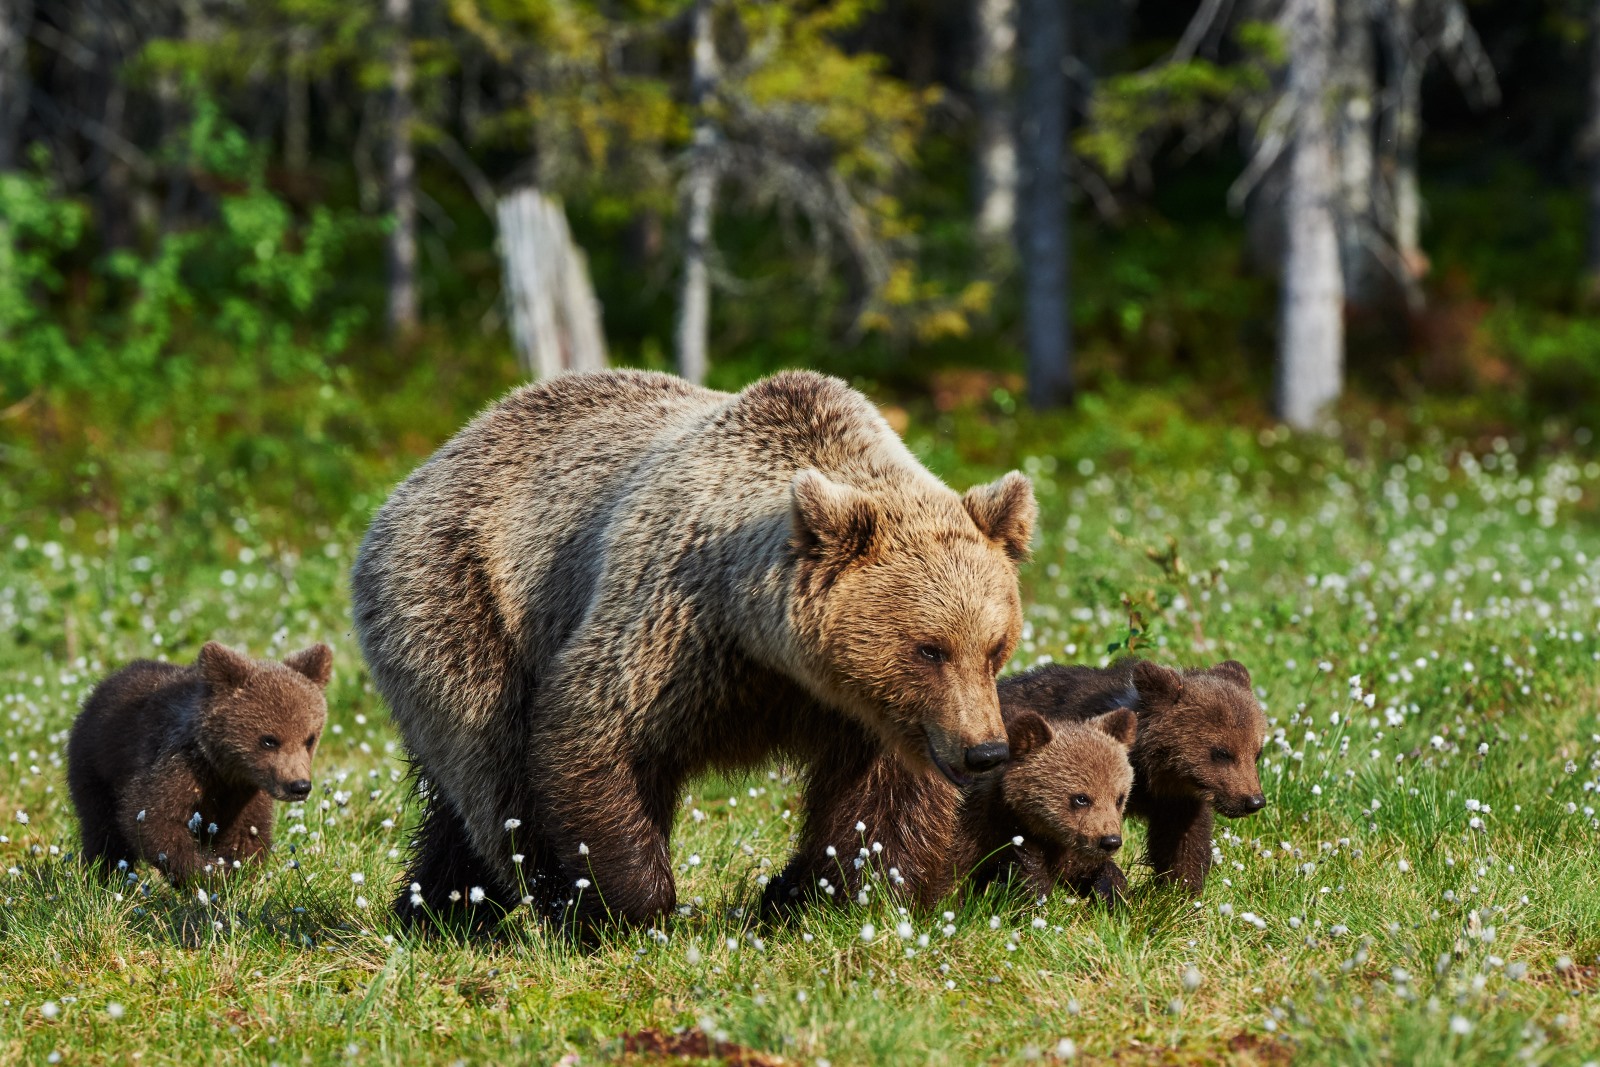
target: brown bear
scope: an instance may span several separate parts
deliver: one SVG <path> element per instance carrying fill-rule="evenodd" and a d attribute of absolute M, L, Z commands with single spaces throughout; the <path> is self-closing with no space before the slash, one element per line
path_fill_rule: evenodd
<path fill-rule="evenodd" d="M 1016 645 L 1021 623 L 1016 566 L 1027 550 L 1036 511 L 1030 483 L 1017 472 L 958 496 L 918 463 L 868 400 L 839 381 L 806 372 L 784 372 L 731 395 L 647 371 L 613 371 L 560 377 L 513 391 L 447 442 L 391 495 L 367 533 L 352 574 L 355 623 L 364 653 L 428 795 L 408 881 L 395 905 L 404 918 L 428 918 L 478 899 L 490 913 L 528 897 L 559 919 L 648 922 L 676 906 L 669 837 L 681 784 L 707 769 L 749 767 L 781 752 L 831 782 L 867 773 L 882 752 L 962 782 L 1003 763 L 1008 752 L 993 679 Z"/>
<path fill-rule="evenodd" d="M 270 848 L 273 822 L 272 800 L 303 801 L 311 791 L 310 768 L 326 715 L 324 694 L 333 661 L 327 645 L 320 643 L 277 662 L 255 660 L 210 641 L 190 667 L 141 659 L 110 675 L 93 690 L 72 727 L 67 746 L 69 790 L 81 824 L 83 862 L 104 862 L 104 874 L 142 859 L 155 863 L 176 886 L 215 866 L 246 860 Z"/>
<path fill-rule="evenodd" d="M 1003 772 L 972 785 L 963 798 L 952 852 L 954 872 L 974 889 L 1015 874 L 1036 896 L 1047 896 L 1056 886 L 1069 886 L 1081 894 L 1111 899 L 1125 887 L 1125 881 L 1111 858 L 1121 847 L 1123 814 L 1135 781 L 1128 751 L 1138 731 L 1134 712 L 1120 708 L 1084 722 L 1060 721 L 1053 726 L 1030 709 L 1006 716 L 1011 757 Z"/>
<path fill-rule="evenodd" d="M 1134 782 L 1128 752 L 1138 727 L 1134 712 L 1119 708 L 1088 722 L 1048 722 L 1034 711 L 1003 706 L 1011 757 L 1003 769 L 956 791 L 940 776 L 881 756 L 870 772 L 835 792 L 813 791 L 796 856 L 764 890 L 762 907 L 768 917 L 820 896 L 834 903 L 864 903 L 875 883 L 928 909 L 960 884 L 975 889 L 1015 873 L 1033 892 L 1043 895 L 1064 884 L 1083 894 L 1110 898 L 1126 885 L 1111 857 L 1121 846 L 1122 813 Z M 920 831 L 914 840 L 903 831 L 906 825 Z"/>
<path fill-rule="evenodd" d="M 998 688 L 1006 713 L 1031 709 L 1053 722 L 1091 719 L 1117 708 L 1130 708 L 1138 716 L 1138 731 L 1130 756 L 1136 778 L 1127 813 L 1148 823 L 1148 858 L 1159 881 L 1178 884 L 1197 894 L 1202 890 L 1212 859 L 1213 814 L 1234 818 L 1252 815 L 1266 805 L 1257 770 L 1266 732 L 1266 719 L 1253 693 L 1250 675 L 1244 666 L 1230 659 L 1208 669 L 1176 670 L 1143 660 L 1125 659 L 1105 668 L 1049 665 L 1003 679 Z"/>

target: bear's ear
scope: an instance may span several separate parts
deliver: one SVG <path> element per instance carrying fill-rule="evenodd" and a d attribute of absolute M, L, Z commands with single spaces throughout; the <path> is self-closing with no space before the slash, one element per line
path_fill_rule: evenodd
<path fill-rule="evenodd" d="M 1174 701 L 1183 688 L 1183 677 L 1175 670 L 1149 661 L 1139 660 L 1133 666 L 1133 682 L 1142 703 L 1147 707 Z"/>
<path fill-rule="evenodd" d="M 284 665 L 305 676 L 320 688 L 325 688 L 331 678 L 332 660 L 332 651 L 325 643 L 319 643 L 286 657 L 283 661 Z"/>
<path fill-rule="evenodd" d="M 1137 734 L 1137 715 L 1128 708 L 1121 708 L 1091 719 L 1089 724 L 1103 732 L 1124 746 L 1132 746 Z"/>
<path fill-rule="evenodd" d="M 230 691 L 243 685 L 255 668 L 253 661 L 225 645 L 213 641 L 205 644 L 200 651 L 198 662 L 203 678 L 211 692 L 223 692 Z"/>
<path fill-rule="evenodd" d="M 848 561 L 864 555 L 870 550 L 877 528 L 878 518 L 877 509 L 868 495 L 850 486 L 833 481 L 815 470 L 803 470 L 796 475 L 791 484 L 791 515 L 793 542 L 798 551 L 808 557 Z"/>
<path fill-rule="evenodd" d="M 1004 549 L 1013 561 L 1023 561 L 1028 555 L 1038 511 L 1031 482 L 1018 471 L 1011 471 L 994 482 L 969 488 L 963 497 L 963 505 L 981 533 Z"/>
<path fill-rule="evenodd" d="M 1220 663 L 1211 669 L 1210 673 L 1224 679 L 1235 683 L 1248 689 L 1252 688 L 1252 680 L 1247 668 L 1237 661 L 1233 660 L 1228 660 Z"/>
<path fill-rule="evenodd" d="M 1046 745 L 1053 739 L 1053 731 L 1046 720 L 1036 712 L 1024 711 L 1012 718 L 1006 725 L 1010 760 L 1017 760 Z"/>

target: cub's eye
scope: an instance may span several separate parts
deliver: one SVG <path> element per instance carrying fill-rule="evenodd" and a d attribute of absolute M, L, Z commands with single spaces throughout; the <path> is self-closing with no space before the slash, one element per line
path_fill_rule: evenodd
<path fill-rule="evenodd" d="M 945 650 L 937 645 L 923 644 L 917 647 L 917 655 L 925 661 L 932 664 L 943 664 L 948 658 Z"/>
<path fill-rule="evenodd" d="M 275 749 L 279 747 L 280 743 L 278 738 L 271 736 L 263 736 L 260 740 L 260 746 L 264 749 Z"/>
<path fill-rule="evenodd" d="M 1231 763 L 1235 761 L 1235 755 L 1230 751 L 1220 747 L 1211 749 L 1210 757 L 1213 761 L 1219 763 Z"/>
<path fill-rule="evenodd" d="M 1079 793 L 1071 798 L 1072 805 L 1076 808 L 1086 808 L 1091 806 L 1092 801 L 1088 795 Z"/>
<path fill-rule="evenodd" d="M 1264 749 L 1259 747 L 1255 756 L 1255 761 L 1259 762 L 1260 761 Z"/>
<path fill-rule="evenodd" d="M 315 733 L 307 738 L 306 743 L 307 750 L 315 748 L 318 738 Z"/>
<path fill-rule="evenodd" d="M 1126 803 L 1127 795 L 1122 793 L 1117 800 L 1117 807 L 1119 811 L 1123 809 Z"/>

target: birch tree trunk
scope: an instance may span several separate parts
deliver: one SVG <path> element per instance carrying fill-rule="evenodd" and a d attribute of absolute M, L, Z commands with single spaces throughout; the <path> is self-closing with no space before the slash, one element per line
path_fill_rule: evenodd
<path fill-rule="evenodd" d="M 12 169 L 20 162 L 20 139 L 22 123 L 26 115 L 29 86 L 27 66 L 27 43 L 32 20 L 32 0 L 0 0 L 0 172 Z"/>
<path fill-rule="evenodd" d="M 714 0 L 696 0 L 691 23 L 691 71 L 690 104 L 695 116 L 689 170 L 684 186 L 685 252 L 677 340 L 678 373 L 691 383 L 702 384 L 707 371 L 710 300 L 709 258 L 716 196 L 716 174 L 713 156 L 717 134 L 706 108 L 718 74 L 718 62 L 713 31 Z"/>
<path fill-rule="evenodd" d="M 1017 206 L 1018 162 L 1014 110 L 1012 104 L 1017 28 L 1017 0 L 976 0 L 974 7 L 976 50 L 973 79 L 978 117 L 978 206 L 976 222 L 980 239 L 994 247 L 1010 246 L 1015 230 Z"/>
<path fill-rule="evenodd" d="M 1376 239 L 1373 210 L 1373 191 L 1375 179 L 1374 106 L 1376 75 L 1370 0 L 1340 0 L 1338 7 L 1339 23 L 1334 80 L 1338 88 L 1337 146 L 1340 189 L 1338 225 L 1346 299 L 1353 305 L 1366 306 L 1372 302 L 1380 270 L 1374 254 Z"/>
<path fill-rule="evenodd" d="M 1383 140 L 1388 203 L 1384 231 L 1393 251 L 1397 279 L 1407 305 L 1416 310 L 1424 303 L 1421 281 L 1430 266 L 1420 244 L 1420 224 L 1422 208 L 1417 168 L 1417 154 L 1421 122 L 1421 89 L 1425 66 L 1418 52 L 1415 24 L 1416 0 L 1387 0 L 1385 34 L 1386 63 L 1391 81 L 1391 96 Z"/>
<path fill-rule="evenodd" d="M 1314 429 L 1342 390 L 1343 368 L 1342 280 L 1336 222 L 1337 173 L 1334 167 L 1333 135 L 1328 118 L 1330 61 L 1335 41 L 1334 0 L 1289 0 L 1285 11 L 1289 60 L 1287 92 L 1292 96 L 1296 124 L 1290 146 L 1285 204 L 1285 249 L 1283 261 L 1276 407 L 1279 417 L 1296 429 Z"/>
<path fill-rule="evenodd" d="M 388 323 L 391 333 L 403 336 L 413 332 L 418 324 L 415 166 L 411 135 L 412 107 L 411 97 L 412 67 L 410 48 L 411 0 L 385 0 L 385 11 L 391 36 L 389 142 L 387 165 L 387 187 L 390 211 L 393 219 L 388 241 Z"/>
<path fill-rule="evenodd" d="M 1023 84 L 1020 99 L 1021 147 L 1024 179 L 1020 249 L 1023 268 L 1029 404 L 1039 410 L 1070 402 L 1073 390 L 1069 302 L 1068 222 L 1065 195 L 1066 83 L 1064 65 L 1067 58 L 1067 10 L 1062 0 L 1022 0 Z"/>
<path fill-rule="evenodd" d="M 537 381 L 568 371 L 580 372 L 603 369 L 606 363 L 599 302 L 595 298 L 584 254 L 573 240 L 561 205 L 532 189 L 522 189 L 499 200 L 496 213 L 513 340 L 521 365 Z"/>
<path fill-rule="evenodd" d="M 1588 274 L 1591 294 L 1600 300 L 1600 2 L 1596 2 L 1592 16 L 1591 43 L 1591 66 L 1589 72 L 1589 107 L 1590 111 L 1589 148 L 1590 153 Z"/>

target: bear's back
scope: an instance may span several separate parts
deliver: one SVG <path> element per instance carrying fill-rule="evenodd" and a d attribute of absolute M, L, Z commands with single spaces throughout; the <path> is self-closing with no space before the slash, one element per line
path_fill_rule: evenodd
<path fill-rule="evenodd" d="M 92 692 L 73 726 L 68 745 L 69 766 L 88 769 L 99 779 L 118 785 L 151 766 L 162 753 L 181 743 L 191 727 L 204 687 L 196 668 L 140 659 L 107 677 Z"/>

